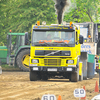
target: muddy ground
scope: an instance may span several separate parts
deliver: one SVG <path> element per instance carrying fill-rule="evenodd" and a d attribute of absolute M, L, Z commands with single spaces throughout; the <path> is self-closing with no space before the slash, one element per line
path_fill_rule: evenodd
<path fill-rule="evenodd" d="M 74 90 L 74 89 L 78 88 L 82 88 L 84 85 L 86 89 L 86 96 L 87 100 L 90 100 L 96 95 L 100 93 L 94 93 L 96 81 L 98 81 L 99 84 L 99 77 L 98 73 L 93 79 L 84 80 L 79 82 L 69 82 L 69 80 L 67 79 L 50 79 L 47 81 L 30 81 L 29 78 L 29 72 L 3 72 L 0 76 L 0 100 L 41 100 L 42 96 L 45 94 L 54 94 L 58 100 L 58 96 L 61 95 L 62 99 L 63 100 L 79 100 L 79 98 L 75 98 L 73 94 Z"/>

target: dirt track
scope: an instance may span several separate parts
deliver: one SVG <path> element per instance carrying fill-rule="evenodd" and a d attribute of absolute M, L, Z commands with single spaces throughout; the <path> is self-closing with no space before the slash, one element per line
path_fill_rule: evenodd
<path fill-rule="evenodd" d="M 94 97 L 94 96 L 98 94 L 99 93 L 93 93 L 93 92 L 95 88 L 95 84 L 97 80 L 99 83 L 99 79 L 97 74 L 96 77 L 92 79 L 88 80 L 84 80 L 80 82 L 69 82 L 69 80 L 65 79 L 51 79 L 47 81 L 34 81 L 36 82 L 29 81 L 29 72 L 3 72 L 1 76 L 0 74 L 0 100 L 41 100 L 42 96 L 42 95 L 47 94 L 54 94 L 58 100 L 58 96 L 61 95 L 62 99 L 63 100 L 79 100 L 79 99 L 74 97 L 73 93 L 74 89 L 78 88 L 82 88 L 85 84 L 86 92 L 86 96 L 88 100 L 92 100 L 90 99 Z"/>

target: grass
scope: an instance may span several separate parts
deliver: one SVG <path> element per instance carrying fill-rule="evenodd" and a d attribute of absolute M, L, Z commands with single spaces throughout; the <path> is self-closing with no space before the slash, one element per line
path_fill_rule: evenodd
<path fill-rule="evenodd" d="M 2 64 L 1 66 L 3 71 L 21 71 L 18 67 L 10 65 L 10 66 L 6 64 Z"/>

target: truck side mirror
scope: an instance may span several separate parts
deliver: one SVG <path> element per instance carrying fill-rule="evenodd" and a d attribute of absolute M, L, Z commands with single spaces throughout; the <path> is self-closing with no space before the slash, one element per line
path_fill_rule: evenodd
<path fill-rule="evenodd" d="M 81 34 L 79 37 L 79 43 L 82 44 L 83 44 L 83 36 Z"/>
<path fill-rule="evenodd" d="M 29 43 L 28 32 L 25 32 L 25 45 L 28 45 Z"/>

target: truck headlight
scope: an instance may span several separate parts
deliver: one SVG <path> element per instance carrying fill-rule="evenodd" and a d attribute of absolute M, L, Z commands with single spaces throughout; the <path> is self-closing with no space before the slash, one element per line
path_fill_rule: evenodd
<path fill-rule="evenodd" d="M 32 59 L 32 63 L 39 63 L 39 60 L 37 59 Z"/>
<path fill-rule="evenodd" d="M 74 62 L 74 60 L 67 60 L 68 65 L 69 64 L 73 64 Z"/>

